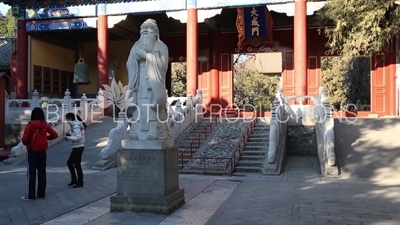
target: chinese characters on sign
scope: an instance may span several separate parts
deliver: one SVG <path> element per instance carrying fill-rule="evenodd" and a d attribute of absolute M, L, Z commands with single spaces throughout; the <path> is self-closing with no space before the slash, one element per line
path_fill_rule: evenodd
<path fill-rule="evenodd" d="M 258 16 L 256 7 L 252 7 L 251 15 L 252 19 L 251 24 L 252 28 L 251 29 L 252 36 L 258 36 L 260 35 L 259 28 Z"/>
<path fill-rule="evenodd" d="M 266 7 L 264 6 L 260 6 L 258 7 L 250 7 L 244 8 L 244 16 L 245 36 L 248 37 L 263 37 L 267 36 L 266 12 Z"/>
<path fill-rule="evenodd" d="M 274 44 L 272 34 L 272 28 L 273 26 L 272 21 L 272 17 L 267 7 L 265 5 L 261 6 L 251 7 L 238 8 L 237 11 L 238 12 L 237 17 L 236 24 L 238 32 L 238 51 L 246 46 L 251 46 L 255 47 L 263 45 L 266 46 L 271 46 Z"/>

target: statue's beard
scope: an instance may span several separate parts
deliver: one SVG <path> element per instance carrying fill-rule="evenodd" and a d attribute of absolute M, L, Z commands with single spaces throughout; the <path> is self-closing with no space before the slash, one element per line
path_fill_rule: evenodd
<path fill-rule="evenodd" d="M 156 35 L 150 34 L 141 34 L 141 36 L 139 40 L 139 47 L 143 49 L 148 52 L 150 52 L 152 50 L 156 40 Z"/>

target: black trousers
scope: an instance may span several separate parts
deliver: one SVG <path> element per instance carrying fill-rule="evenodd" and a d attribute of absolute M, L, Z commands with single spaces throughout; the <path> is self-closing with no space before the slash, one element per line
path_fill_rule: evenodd
<path fill-rule="evenodd" d="M 35 196 L 36 178 L 36 170 L 37 172 L 38 179 L 37 196 L 40 197 L 45 197 L 46 183 L 46 151 L 34 151 L 30 149 L 28 149 L 28 169 L 27 173 L 28 183 L 28 198 L 31 199 L 35 199 L 36 195 Z"/>
<path fill-rule="evenodd" d="M 80 147 L 78 148 L 73 148 L 68 159 L 67 164 L 69 170 L 71 175 L 71 180 L 72 182 L 76 182 L 78 184 L 83 184 L 83 174 L 81 166 L 81 162 L 82 154 L 84 150 L 84 147 Z"/>

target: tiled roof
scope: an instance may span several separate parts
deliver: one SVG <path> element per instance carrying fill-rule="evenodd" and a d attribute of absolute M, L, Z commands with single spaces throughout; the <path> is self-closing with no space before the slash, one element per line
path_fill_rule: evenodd
<path fill-rule="evenodd" d="M 10 65 L 12 50 L 12 43 L 10 42 L 5 42 L 0 44 L 0 72 L 5 72 L 9 70 L 10 69 Z"/>

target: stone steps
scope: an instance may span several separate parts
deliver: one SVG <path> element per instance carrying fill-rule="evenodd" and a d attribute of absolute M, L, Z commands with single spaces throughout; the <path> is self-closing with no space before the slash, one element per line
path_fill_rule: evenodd
<path fill-rule="evenodd" d="M 235 168 L 235 173 L 240 174 L 248 174 L 261 173 L 268 149 L 269 141 L 269 124 L 261 122 L 257 122 L 254 127 L 253 131 L 248 140 L 245 144 L 245 147 L 237 164 Z"/>
<path fill-rule="evenodd" d="M 189 146 L 199 133 L 200 132 L 201 132 L 206 125 L 210 123 L 210 119 L 206 118 L 204 118 L 196 127 L 191 130 L 189 134 L 182 140 L 181 140 L 177 146 L 178 148 L 178 154 L 180 154 Z M 182 159 L 178 159 L 178 164 L 180 169 L 182 166 L 182 161 L 184 165 L 188 162 L 192 160 L 193 159 L 185 159 L 184 157 L 183 161 Z M 192 154 L 193 156 L 195 153 L 195 151 L 198 149 L 193 149 L 194 152 Z M 199 143 L 199 147 L 202 144 L 202 143 Z M 201 142 L 205 141 L 203 140 L 201 140 Z M 187 154 L 189 155 L 190 153 L 188 152 Z"/>
<path fill-rule="evenodd" d="M 246 166 L 236 166 L 235 171 L 235 172 L 246 173 L 261 173 L 261 167 L 259 168 L 260 167 Z"/>

